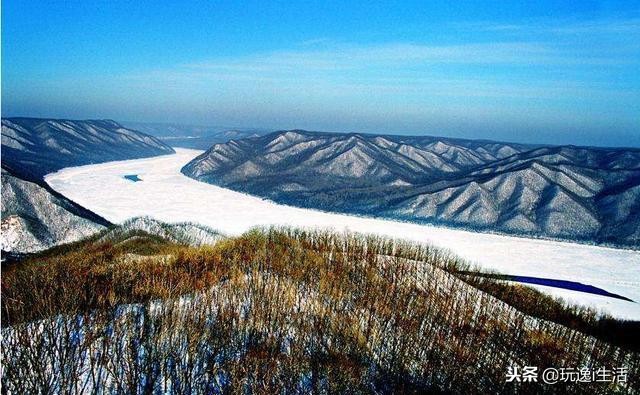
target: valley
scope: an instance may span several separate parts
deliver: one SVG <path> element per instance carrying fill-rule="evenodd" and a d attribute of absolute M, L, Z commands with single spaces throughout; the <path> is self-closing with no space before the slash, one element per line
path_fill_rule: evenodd
<path fill-rule="evenodd" d="M 473 232 L 434 226 L 331 213 L 277 204 L 271 201 L 191 179 L 180 173 L 182 167 L 203 151 L 176 149 L 176 154 L 143 159 L 128 160 L 66 168 L 45 176 L 45 180 L 53 189 L 113 223 L 121 223 L 132 217 L 149 216 L 168 222 L 192 221 L 209 226 L 227 235 L 238 235 L 255 226 L 286 226 L 304 228 L 316 228 L 376 234 L 431 244 L 448 250 L 486 270 L 494 270 L 502 274 L 545 278 L 578 282 L 600 288 L 610 293 L 622 296 L 637 302 L 540 285 L 533 285 L 548 294 L 563 297 L 569 301 L 594 308 L 618 318 L 640 319 L 640 281 L 640 252 L 628 249 L 618 249 L 556 241 L 552 241 Z M 135 182 L 125 179 L 125 175 L 135 175 L 145 181 Z"/>
<path fill-rule="evenodd" d="M 0 272 L 0 395 L 228 394 L 261 395 L 419 395 L 640 394 L 640 44 L 640 3 L 604 0 L 581 2 L 432 2 L 30 1 L 2 0 Z"/>

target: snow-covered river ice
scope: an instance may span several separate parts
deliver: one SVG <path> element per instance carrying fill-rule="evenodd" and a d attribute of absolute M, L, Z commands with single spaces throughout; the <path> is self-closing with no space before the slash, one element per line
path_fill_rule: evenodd
<path fill-rule="evenodd" d="M 608 297 L 537 285 L 538 290 L 584 305 L 588 305 L 617 317 L 640 320 L 640 251 L 616 249 L 562 242 L 541 240 L 471 232 L 446 228 L 330 213 L 281 205 L 264 199 L 193 180 L 180 173 L 180 169 L 202 151 L 176 149 L 176 154 L 144 159 L 111 162 L 63 169 L 45 177 L 46 182 L 57 191 L 114 223 L 118 223 L 135 216 L 150 216 L 166 222 L 192 221 L 207 225 L 229 235 L 237 235 L 257 225 L 281 225 L 324 228 L 377 234 L 429 243 L 449 250 L 479 266 L 506 274 L 567 280 L 591 285 L 636 301 L 632 302 Z M 126 179 L 126 175 L 136 175 L 141 180 L 136 182 Z"/>

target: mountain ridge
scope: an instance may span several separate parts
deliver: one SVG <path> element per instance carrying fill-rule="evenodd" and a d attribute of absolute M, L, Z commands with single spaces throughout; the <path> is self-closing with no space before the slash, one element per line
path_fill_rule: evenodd
<path fill-rule="evenodd" d="M 640 186 L 640 149 L 520 144 L 420 136 L 368 135 L 355 133 L 343 134 L 289 130 L 215 145 L 182 168 L 182 173 L 195 179 L 297 206 L 423 223 L 427 223 L 509 234 L 622 246 L 633 246 L 640 243 Z"/>
<path fill-rule="evenodd" d="M 132 159 L 174 153 L 174 150 L 155 137 L 127 128 L 112 120 L 90 120 L 82 121 L 62 119 L 34 118 L 2 118 L 2 164 L 24 179 L 42 184 L 42 179 L 44 175 L 65 167 L 117 160 Z"/>
<path fill-rule="evenodd" d="M 132 159 L 176 152 L 154 137 L 126 128 L 112 120 L 91 120 L 81 121 L 61 119 L 19 118 L 2 118 L 2 236 L 1 240 L 3 255 L 30 253 L 46 249 L 58 244 L 76 241 L 110 225 L 108 221 L 56 192 L 44 180 L 44 175 L 66 167 L 113 160 Z"/>

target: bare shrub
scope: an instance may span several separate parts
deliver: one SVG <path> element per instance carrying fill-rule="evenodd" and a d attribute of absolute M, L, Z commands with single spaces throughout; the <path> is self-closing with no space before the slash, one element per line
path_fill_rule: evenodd
<path fill-rule="evenodd" d="M 142 237 L 122 243 L 94 241 L 71 251 L 41 257 L 5 272 L 2 279 L 3 357 L 2 387 L 8 393 L 422 393 L 427 392 L 482 393 L 544 392 L 550 389 L 539 383 L 505 383 L 505 374 L 511 366 L 568 367 L 629 367 L 629 383 L 560 383 L 552 390 L 565 393 L 621 393 L 638 391 L 639 355 L 563 325 L 526 314 L 455 275 L 468 267 L 451 255 L 431 247 L 369 236 L 289 229 L 252 230 L 241 237 L 223 240 L 214 246 L 190 247 Z"/>

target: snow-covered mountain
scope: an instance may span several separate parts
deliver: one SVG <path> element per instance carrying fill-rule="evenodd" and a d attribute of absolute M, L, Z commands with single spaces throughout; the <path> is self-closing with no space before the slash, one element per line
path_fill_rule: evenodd
<path fill-rule="evenodd" d="M 18 178 L 9 171 L 2 167 L 2 190 L 1 195 L 2 215 L 0 243 L 3 252 L 16 253 L 30 253 L 46 249 L 58 244 L 72 242 L 88 236 L 106 227 L 109 222 L 65 198 L 49 188 Z"/>
<path fill-rule="evenodd" d="M 136 237 L 141 233 L 159 238 L 174 243 L 192 246 L 197 246 L 214 244 L 225 237 L 219 232 L 211 228 L 204 225 L 188 222 L 173 223 L 173 224 L 162 222 L 149 217 L 136 217 L 128 220 L 117 226 L 111 228 L 99 237 L 99 241 L 105 241 L 120 242 L 124 239 Z"/>
<path fill-rule="evenodd" d="M 140 158 L 172 153 L 173 149 L 154 137 L 125 127 L 112 120 L 90 120 L 82 121 L 32 118 L 2 118 L 2 164 L 16 175 L 27 180 L 40 182 L 44 175 L 65 167 L 119 160 Z"/>
<path fill-rule="evenodd" d="M 51 189 L 42 179 L 45 174 L 67 167 L 115 160 L 139 158 L 174 153 L 173 149 L 151 136 L 124 127 L 113 121 L 78 121 L 28 118 L 2 118 L 2 237 L 1 242 L 3 251 L 19 254 L 39 251 L 57 244 L 71 242 L 87 236 L 109 225 L 108 221 L 78 205 Z"/>
<path fill-rule="evenodd" d="M 529 149 L 531 147 L 518 144 L 499 144 L 492 142 L 477 142 L 427 137 L 409 137 L 322 133 L 294 130 L 273 133 L 262 137 L 229 141 L 225 144 L 217 144 L 184 168 L 184 173 L 200 179 L 220 180 L 226 185 L 233 185 L 236 181 L 253 183 L 274 176 L 287 184 L 283 188 L 313 190 L 343 186 L 413 185 L 428 180 L 438 180 L 509 156 Z"/>
<path fill-rule="evenodd" d="M 437 223 L 481 230 L 632 246 L 640 244 L 640 150 L 565 146 L 543 146 L 430 137 L 381 136 L 358 134 L 332 134 L 292 130 L 273 133 L 265 136 L 217 144 L 185 166 L 181 171 L 192 178 L 269 198 L 278 202 L 333 211 L 372 215 L 419 222 Z"/>

